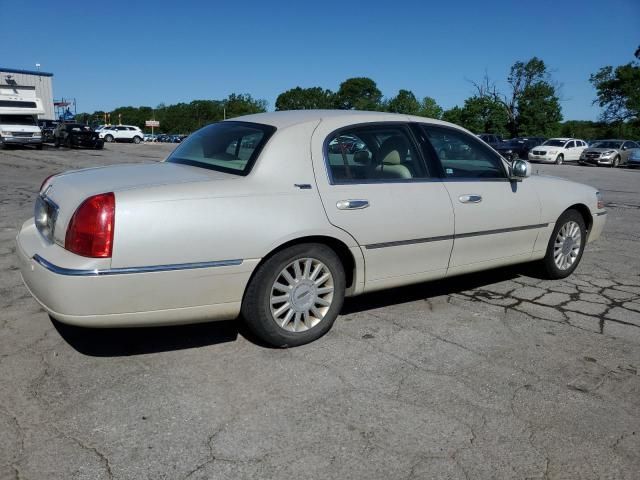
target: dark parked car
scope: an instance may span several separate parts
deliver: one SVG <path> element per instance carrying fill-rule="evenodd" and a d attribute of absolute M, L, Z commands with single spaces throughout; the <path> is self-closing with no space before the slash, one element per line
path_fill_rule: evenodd
<path fill-rule="evenodd" d="M 495 149 L 505 158 L 510 161 L 517 159 L 527 159 L 530 149 L 543 143 L 546 139 L 542 137 L 518 137 L 503 142 L 493 147 Z"/>
<path fill-rule="evenodd" d="M 40 119 L 38 121 L 38 125 L 41 129 L 42 133 L 42 142 L 54 142 L 54 132 L 56 128 L 60 121 L 56 120 Z"/>
<path fill-rule="evenodd" d="M 61 145 L 69 148 L 76 147 L 85 147 L 97 149 L 102 149 L 104 145 L 104 141 L 98 137 L 98 133 L 93 130 L 90 126 L 77 123 L 59 123 L 54 132 L 54 144 L 56 148 L 61 146 Z"/>
<path fill-rule="evenodd" d="M 497 147 L 503 143 L 503 139 L 500 135 L 484 133 L 483 134 L 479 134 L 476 136 L 485 142 L 485 143 L 489 144 L 492 148 L 496 149 Z"/>

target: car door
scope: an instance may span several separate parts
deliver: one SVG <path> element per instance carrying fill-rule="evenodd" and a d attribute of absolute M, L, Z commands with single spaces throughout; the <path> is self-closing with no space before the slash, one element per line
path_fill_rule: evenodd
<path fill-rule="evenodd" d="M 569 161 L 578 160 L 580 154 L 576 155 L 577 150 L 575 141 L 571 140 L 566 143 L 564 147 L 565 150 L 564 155 L 564 159 L 565 161 Z"/>
<path fill-rule="evenodd" d="M 461 130 L 443 126 L 423 125 L 428 145 L 439 160 L 443 182 L 448 192 L 453 208 L 455 219 L 454 244 L 448 274 L 462 273 L 525 260 L 531 256 L 538 234 L 545 226 L 540 223 L 541 211 L 539 197 L 532 183 L 526 180 L 519 182 L 509 180 L 507 166 L 498 155 L 475 138 Z"/>
<path fill-rule="evenodd" d="M 620 151 L 621 157 L 621 164 L 626 164 L 628 163 L 628 159 L 631 152 L 634 148 L 638 148 L 639 147 L 635 144 L 636 143 L 631 141 L 627 141 L 625 142 L 624 142 Z"/>
<path fill-rule="evenodd" d="M 365 261 L 365 291 L 443 277 L 446 273 L 453 242 L 453 213 L 448 194 L 441 180 L 433 175 L 427 165 L 410 126 L 404 123 L 375 123 L 348 126 L 336 129 L 334 122 L 321 122 L 312 136 L 312 156 L 318 189 L 329 221 L 335 226 L 348 232 L 360 245 Z"/>

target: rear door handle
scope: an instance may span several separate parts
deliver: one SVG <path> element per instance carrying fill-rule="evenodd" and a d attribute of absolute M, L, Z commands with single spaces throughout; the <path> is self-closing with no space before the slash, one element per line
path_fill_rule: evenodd
<path fill-rule="evenodd" d="M 341 200 L 336 203 L 336 207 L 341 210 L 348 210 L 363 209 L 369 207 L 369 201 L 364 199 L 351 199 L 347 200 Z"/>
<path fill-rule="evenodd" d="M 482 200 L 482 196 L 477 194 L 467 194 L 459 197 L 459 201 L 462 203 L 480 203 Z"/>

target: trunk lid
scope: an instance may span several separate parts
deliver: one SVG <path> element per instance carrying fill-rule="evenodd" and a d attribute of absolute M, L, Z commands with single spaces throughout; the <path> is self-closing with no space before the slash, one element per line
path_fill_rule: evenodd
<path fill-rule="evenodd" d="M 179 184 L 238 178 L 237 176 L 179 164 L 161 162 L 159 163 L 117 165 L 66 172 L 55 176 L 48 181 L 43 190 L 42 194 L 52 205 L 55 210 L 56 218 L 54 228 L 54 239 L 57 244 L 64 245 L 66 228 L 77 207 L 87 198 L 100 193 L 114 192 L 116 196 L 116 206 L 118 202 L 118 193 L 127 190 L 145 188 L 166 185 Z"/>

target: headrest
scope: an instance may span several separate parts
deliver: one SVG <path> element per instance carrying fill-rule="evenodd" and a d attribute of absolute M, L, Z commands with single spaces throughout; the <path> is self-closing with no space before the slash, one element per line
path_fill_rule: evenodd
<path fill-rule="evenodd" d="M 403 137 L 399 136 L 392 136 L 385 140 L 380 148 L 377 157 L 380 164 L 393 165 L 401 164 L 404 160 L 408 149 L 407 145 Z"/>
<path fill-rule="evenodd" d="M 360 150 L 355 153 L 353 159 L 354 163 L 363 164 L 369 164 L 370 160 L 370 155 L 368 151 L 364 150 Z"/>

